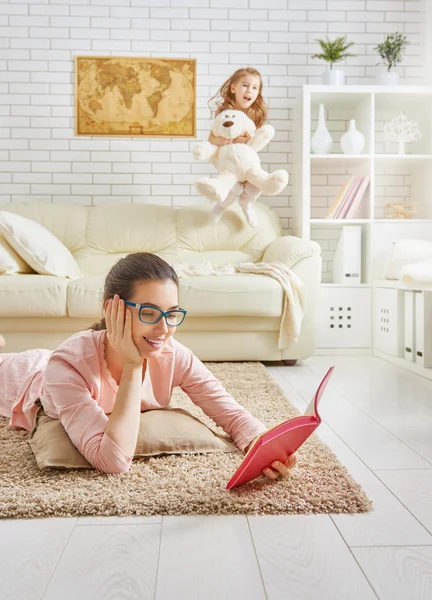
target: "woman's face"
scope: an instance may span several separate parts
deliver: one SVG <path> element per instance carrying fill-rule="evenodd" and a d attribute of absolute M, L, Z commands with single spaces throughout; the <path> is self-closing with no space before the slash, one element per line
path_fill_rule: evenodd
<path fill-rule="evenodd" d="M 139 319 L 139 308 L 127 306 L 125 308 L 132 311 L 132 337 L 135 344 L 143 358 L 154 358 L 160 356 L 164 347 L 175 331 L 176 327 L 167 325 L 164 316 L 156 324 L 146 324 Z M 163 281 L 149 281 L 137 283 L 132 297 L 123 299 L 135 303 L 149 305 L 159 309 L 165 312 L 179 308 L 178 303 L 178 289 L 176 284 L 171 280 Z"/>
<path fill-rule="evenodd" d="M 234 95 L 237 106 L 244 110 L 248 109 L 254 103 L 258 96 L 260 88 L 260 79 L 257 75 L 246 74 L 239 78 L 237 82 L 231 85 L 231 91 Z"/>

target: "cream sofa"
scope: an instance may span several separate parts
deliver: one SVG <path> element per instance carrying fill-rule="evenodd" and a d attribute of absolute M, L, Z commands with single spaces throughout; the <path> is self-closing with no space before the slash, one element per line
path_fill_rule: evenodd
<path fill-rule="evenodd" d="M 188 310 L 188 317 L 176 333 L 177 339 L 189 347 L 203 360 L 280 360 L 291 361 L 311 356 L 315 347 L 315 310 L 320 278 L 320 248 L 316 243 L 289 236 L 282 237 L 278 216 L 263 204 L 256 204 L 256 210 L 260 224 L 258 228 L 249 228 L 238 206 L 230 207 L 216 226 L 210 219 L 210 205 L 175 208 L 149 204 L 106 205 L 95 207 L 67 204 L 35 203 L 0 205 L 0 209 L 16 213 L 36 221 L 48 229 L 70 249 L 85 277 L 73 280 L 53 276 L 33 274 L 0 275 L 0 329 L 7 341 L 6 351 L 19 351 L 35 347 L 52 349 L 74 332 L 87 328 L 100 318 L 101 294 L 104 277 L 113 263 L 129 253 L 140 251 L 156 253 L 170 263 L 195 263 L 209 261 L 216 266 L 252 261 L 281 261 L 286 263 L 304 283 L 307 291 L 307 306 L 300 336 L 296 344 L 282 351 L 277 347 L 283 300 L 282 287 L 271 277 L 245 274 L 190 277 L 180 279 L 180 305 Z"/>

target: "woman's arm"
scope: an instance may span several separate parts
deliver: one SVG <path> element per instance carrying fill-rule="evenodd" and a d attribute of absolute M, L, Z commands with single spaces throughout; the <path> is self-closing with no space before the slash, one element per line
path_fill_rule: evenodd
<path fill-rule="evenodd" d="M 133 456 L 136 446 L 139 431 L 141 402 L 140 392 L 142 384 L 143 366 L 143 360 L 132 339 L 132 315 L 129 309 L 125 310 L 124 301 L 116 295 L 107 305 L 106 314 L 107 334 L 109 343 L 123 363 L 123 368 L 119 387 L 114 406 L 106 428 L 106 433 L 122 450 L 126 455 Z"/>
<path fill-rule="evenodd" d="M 176 344 L 176 371 L 175 378 L 179 383 L 174 382 L 174 386 L 178 384 L 197 406 L 218 425 L 222 427 L 233 438 L 236 445 L 242 450 L 261 433 L 267 430 L 266 426 L 251 415 L 246 409 L 236 402 L 232 396 L 225 390 L 221 383 L 203 364 L 192 352 L 179 344 Z"/>
<path fill-rule="evenodd" d="M 97 398 L 100 387 L 100 383 L 95 375 L 95 370 L 98 366 L 99 360 L 97 356 L 87 356 L 80 361 L 68 353 L 56 351 L 50 359 L 44 374 L 45 382 L 45 392 L 68 436 L 77 449 L 94 468 L 106 473 L 123 473 L 129 470 L 133 454 L 126 454 L 106 433 L 108 418 L 103 409 L 98 405 Z"/>
<path fill-rule="evenodd" d="M 142 384 L 142 364 L 137 364 L 128 363 L 124 366 L 118 391 L 112 413 L 109 417 L 105 432 L 118 447 L 128 456 L 134 456 L 139 431 L 141 404 L 140 392 Z"/>
<path fill-rule="evenodd" d="M 60 420 L 72 442 L 89 463 L 99 470 L 108 473 L 122 473 L 128 471 L 135 451 L 140 421 L 140 389 L 142 382 L 143 360 L 131 338 L 131 312 L 127 310 L 128 316 L 124 317 L 124 304 L 117 299 L 112 303 L 106 309 L 107 332 L 110 336 L 110 342 L 123 357 L 124 363 L 119 387 L 112 413 L 109 418 L 96 400 L 100 391 L 99 357 L 92 352 L 88 354 L 80 348 L 79 357 L 66 352 L 55 351 L 48 364 L 45 373 L 45 389 L 52 402 Z"/>

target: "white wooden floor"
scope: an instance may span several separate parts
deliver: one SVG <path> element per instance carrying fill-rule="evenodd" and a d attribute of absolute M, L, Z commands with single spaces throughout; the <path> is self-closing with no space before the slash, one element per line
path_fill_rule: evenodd
<path fill-rule="evenodd" d="M 46 519 L 30 521 L 0 521 L 0 600 L 141 600 L 145 599 L 168 600 L 370 600 L 432 600 L 432 382 L 373 357 L 314 357 L 295 367 L 269 367 L 269 371 L 299 410 L 304 408 L 329 365 L 337 364 L 332 382 L 322 402 L 323 423 L 318 431 L 321 438 L 331 447 L 374 502 L 375 511 L 369 515 L 253 516 Z"/>

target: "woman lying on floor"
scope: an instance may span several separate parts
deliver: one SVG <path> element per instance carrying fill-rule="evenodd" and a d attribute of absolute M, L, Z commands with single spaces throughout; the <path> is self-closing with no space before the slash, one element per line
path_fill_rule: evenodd
<path fill-rule="evenodd" d="M 245 451 L 266 427 L 233 399 L 213 375 L 192 352 L 171 337 L 187 313 L 178 306 L 178 278 L 171 266 L 156 255 L 136 252 L 122 259 L 112 267 L 105 280 L 103 303 L 105 318 L 90 329 L 71 336 L 53 352 L 41 349 L 9 354 L 0 354 L 0 415 L 10 417 L 10 426 L 31 431 L 34 427 L 39 399 L 48 417 L 60 420 L 72 442 L 83 456 L 98 470 L 108 473 L 123 473 L 129 470 L 137 441 L 141 411 L 164 408 L 169 404 L 173 388 L 179 386 L 203 411 L 229 434 L 240 449 Z M 262 472 L 271 479 L 287 475 L 297 460 L 294 455 L 285 463 L 274 464 Z M 0 335 L 0 347 L 5 343 Z"/>

